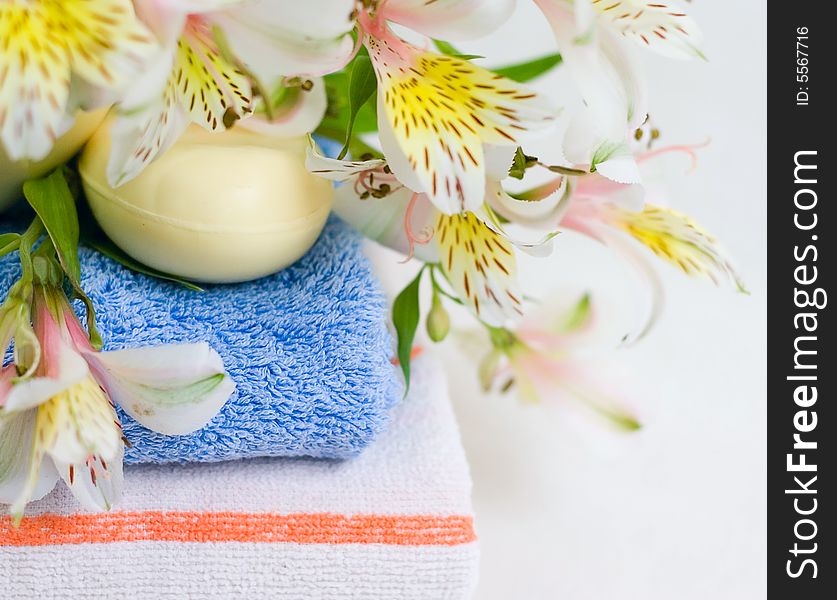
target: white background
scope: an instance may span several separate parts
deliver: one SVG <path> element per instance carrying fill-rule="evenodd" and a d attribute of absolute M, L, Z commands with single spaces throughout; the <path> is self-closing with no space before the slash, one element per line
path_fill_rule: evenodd
<path fill-rule="evenodd" d="M 660 269 L 667 288 L 666 310 L 657 328 L 636 347 L 614 349 L 611 358 L 629 375 L 625 393 L 642 416 L 645 427 L 637 434 L 619 434 L 579 417 L 567 406 L 522 407 L 513 396 L 484 396 L 477 387 L 474 362 L 453 342 L 433 349 L 446 355 L 451 387 L 474 480 L 474 498 L 483 556 L 477 600 L 539 599 L 747 600 L 765 597 L 766 497 L 765 429 L 766 425 L 765 345 L 766 337 L 766 111 L 765 6 L 757 0 L 714 2 L 693 2 L 690 9 L 703 28 L 708 62 L 678 62 L 640 52 L 649 83 L 650 111 L 668 144 L 710 141 L 694 173 L 677 181 L 669 199 L 671 206 L 690 214 L 723 241 L 749 286 L 750 297 L 685 276 L 663 264 Z M 591 242 L 567 234 L 558 238 L 556 252 L 549 259 L 523 265 L 524 280 L 541 297 L 559 289 L 571 296 L 589 289 L 608 318 L 612 308 L 617 329 L 625 326 L 622 309 L 637 297 L 636 282 L 612 254 Z M 516 15 L 500 32 L 461 49 L 486 55 L 494 65 L 539 55 L 555 48 L 550 31 L 532 4 L 521 1 Z M 376 248 L 370 250 L 390 292 L 396 291 L 416 268 L 397 264 L 394 256 Z M 537 82 L 536 87 L 552 93 L 571 84 L 561 72 Z M 535 152 L 546 159 L 551 148 L 544 141 Z M 606 380 L 611 366 L 601 363 L 600 376 Z"/>

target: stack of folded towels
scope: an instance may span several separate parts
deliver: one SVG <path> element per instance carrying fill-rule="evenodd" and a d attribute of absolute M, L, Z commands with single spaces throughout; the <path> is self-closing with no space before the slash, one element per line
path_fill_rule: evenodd
<path fill-rule="evenodd" d="M 150 432 L 122 413 L 124 431 L 132 446 L 126 453 L 125 494 L 111 514 L 85 513 L 63 486 L 30 507 L 19 529 L 6 517 L 0 518 L 0 573 L 3 598 L 322 598 L 450 599 L 469 597 L 475 581 L 477 563 L 468 471 L 440 368 L 429 360 L 418 360 L 410 394 L 405 399 L 391 360 L 392 344 L 386 326 L 386 301 L 362 252 L 358 236 L 339 220 L 331 219 L 316 246 L 294 266 L 268 278 L 234 286 L 210 286 L 203 294 L 136 274 L 95 253 L 82 250 L 83 285 L 93 299 L 107 349 L 172 342 L 206 341 L 220 353 L 238 389 L 214 420 L 195 434 L 171 438 Z M 0 292 L 4 293 L 12 281 L 5 260 L 0 261 Z"/>

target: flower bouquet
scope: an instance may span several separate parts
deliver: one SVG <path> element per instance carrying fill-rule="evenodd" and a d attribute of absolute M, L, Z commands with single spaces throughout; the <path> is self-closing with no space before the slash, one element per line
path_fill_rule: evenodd
<path fill-rule="evenodd" d="M 640 423 L 589 375 L 573 348 L 592 320 L 591 298 L 585 295 L 566 313 L 537 306 L 538 319 L 523 318 L 535 303 L 516 273 L 519 252 L 543 258 L 559 246 L 560 234 L 574 231 L 619 253 L 651 287 L 652 307 L 626 341 L 635 342 L 648 333 L 661 306 L 662 291 L 652 258 L 744 292 L 742 281 L 713 237 L 685 214 L 651 201 L 647 178 L 671 170 L 665 160 L 678 154 L 693 162 L 699 145 L 662 145 L 660 131 L 648 117 L 642 76 L 633 52 L 655 52 L 677 60 L 702 59 L 700 30 L 681 5 L 665 1 L 532 0 L 555 35 L 555 52 L 517 64 L 504 64 L 502 51 L 486 57 L 462 53 L 455 44 L 490 34 L 511 16 L 516 0 L 64 0 L 0 0 L 0 209 L 25 196 L 29 208 L 11 207 L 3 219 L 26 226 L 0 229 L 0 256 L 13 255 L 17 275 L 0 308 L 0 340 L 5 356 L 0 377 L 0 498 L 19 522 L 27 502 L 45 496 L 61 478 L 85 507 L 107 511 L 120 497 L 125 439 L 115 405 L 144 426 L 167 435 L 187 435 L 210 422 L 234 390 L 218 349 L 201 342 L 103 351 L 93 303 L 85 290 L 78 254 L 80 244 L 146 276 L 172 281 L 201 294 L 199 284 L 253 280 L 292 264 L 316 241 L 333 201 L 334 212 L 365 235 L 421 263 L 418 273 L 395 299 L 391 311 L 396 341 L 395 355 L 408 388 L 416 333 L 423 316 L 431 341 L 445 341 L 455 319 L 467 314 L 486 334 L 491 346 L 475 367 L 485 388 L 516 389 L 526 402 L 561 393 L 575 397 L 623 429 L 636 429 Z M 584 101 L 562 108 L 531 82 L 557 68 Z M 550 155 L 535 155 L 526 147 L 534 139 L 549 140 Z M 422 307 L 421 282 L 431 289 L 429 305 Z"/>

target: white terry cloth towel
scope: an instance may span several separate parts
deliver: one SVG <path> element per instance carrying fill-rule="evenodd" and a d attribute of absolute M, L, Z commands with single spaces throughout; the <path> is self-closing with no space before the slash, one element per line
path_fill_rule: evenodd
<path fill-rule="evenodd" d="M 210 464 L 137 466 L 126 468 L 125 494 L 111 513 L 95 514 L 83 512 L 63 484 L 44 499 L 31 505 L 20 527 L 14 529 L 10 517 L 0 517 L 0 596 L 3 600 L 94 599 L 178 600 L 189 599 L 336 599 L 437 600 L 470 598 L 476 583 L 478 554 L 470 497 L 471 482 L 441 367 L 429 356 L 416 359 L 411 394 L 395 409 L 389 428 L 359 457 L 343 462 L 308 459 L 259 459 Z"/>

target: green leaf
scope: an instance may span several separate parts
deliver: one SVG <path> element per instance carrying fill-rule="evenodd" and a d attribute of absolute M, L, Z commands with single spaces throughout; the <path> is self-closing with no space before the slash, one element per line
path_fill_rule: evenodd
<path fill-rule="evenodd" d="M 405 380 L 405 394 L 409 390 L 410 380 L 411 355 L 413 342 L 420 318 L 419 293 L 421 279 L 424 272 L 424 266 L 417 275 L 399 294 L 393 303 L 392 316 L 397 335 L 397 355 Z"/>
<path fill-rule="evenodd" d="M 570 333 L 575 331 L 584 326 L 588 321 L 591 315 L 591 299 L 589 294 L 584 294 L 568 314 L 564 317 L 564 321 L 560 329 L 562 333 Z"/>
<path fill-rule="evenodd" d="M 538 163 L 538 158 L 529 156 L 524 153 L 520 146 L 516 150 L 508 175 L 512 177 L 521 180 L 524 178 L 526 170 Z"/>
<path fill-rule="evenodd" d="M 127 268 L 144 275 L 180 284 L 188 289 L 199 292 L 204 292 L 202 288 L 187 280 L 174 275 L 168 274 L 146 266 L 132 258 L 124 252 L 108 239 L 85 239 L 84 243 L 88 246 Z"/>
<path fill-rule="evenodd" d="M 366 55 L 358 55 L 354 60 L 349 80 L 349 119 L 346 132 L 346 142 L 338 158 L 343 159 L 348 151 L 353 132 L 354 125 L 357 115 L 361 108 L 375 93 L 377 89 L 377 80 L 371 59 Z"/>
<path fill-rule="evenodd" d="M 20 244 L 20 235 L 16 233 L 7 233 L 3 234 L 0 234 L 0 257 L 4 256 L 18 248 Z"/>
<path fill-rule="evenodd" d="M 585 170 L 555 165 L 551 166 L 547 166 L 548 171 L 559 173 L 564 175 L 573 176 L 583 176 L 589 174 Z"/>
<path fill-rule="evenodd" d="M 333 139 L 342 143 L 348 127 L 350 111 L 348 93 L 349 83 L 349 75 L 346 70 L 328 75 L 324 78 L 328 100 L 328 106 L 323 120 L 316 131 L 317 134 Z M 353 128 L 354 135 L 377 132 L 377 104 L 373 94 L 361 107 L 355 116 Z"/>
<path fill-rule="evenodd" d="M 44 227 L 55 250 L 62 268 L 73 288 L 74 293 L 85 305 L 88 334 L 93 347 L 99 349 L 102 345 L 102 340 L 96 327 L 95 309 L 90 299 L 81 287 L 81 271 L 78 255 L 79 225 L 76 204 L 64 175 L 63 166 L 43 178 L 27 181 L 23 186 L 24 196 L 35 211 Z"/>
<path fill-rule="evenodd" d="M 536 79 L 560 64 L 562 62 L 562 58 L 560 54 L 556 53 L 521 63 L 491 70 L 497 74 L 518 82 L 523 83 Z"/>
<path fill-rule="evenodd" d="M 42 222 L 54 246 L 63 269 L 72 283 L 77 285 L 80 281 L 80 267 L 78 255 L 79 226 L 75 202 L 63 173 L 63 168 L 59 168 L 43 178 L 27 181 L 23 187 L 24 195 Z"/>
<path fill-rule="evenodd" d="M 445 55 L 465 60 L 470 60 L 484 58 L 484 56 L 467 54 L 462 53 L 451 44 L 445 41 L 433 39 L 433 42 L 438 51 Z"/>

